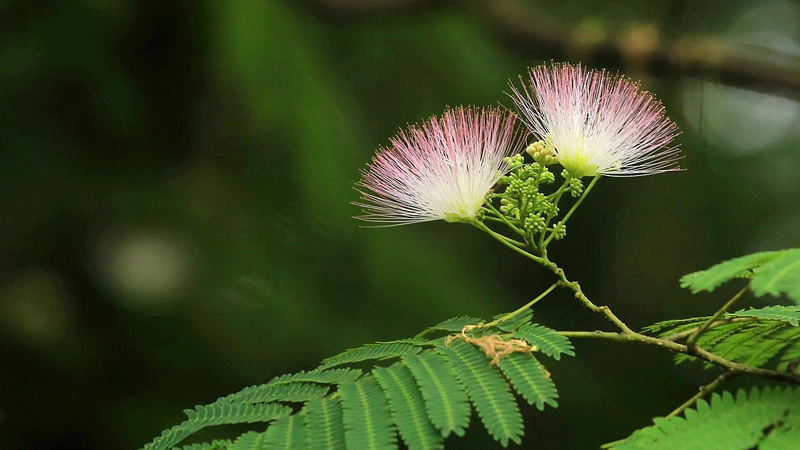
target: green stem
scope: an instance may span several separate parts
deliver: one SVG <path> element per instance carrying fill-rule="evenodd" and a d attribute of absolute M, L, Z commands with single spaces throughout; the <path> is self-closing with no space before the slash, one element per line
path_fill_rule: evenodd
<path fill-rule="evenodd" d="M 482 222 L 476 220 L 472 222 L 472 225 L 481 230 L 484 231 L 492 237 L 507 247 L 524 256 L 540 264 L 544 264 L 544 259 L 536 256 L 526 251 L 512 242 L 516 242 L 492 230 Z"/>
<path fill-rule="evenodd" d="M 505 215 L 499 212 L 492 204 L 490 199 L 487 199 L 485 203 L 492 212 L 503 222 L 510 228 L 515 232 L 524 238 L 525 236 L 524 232 L 515 225 L 510 222 Z"/>
<path fill-rule="evenodd" d="M 593 311 L 604 315 L 607 319 L 624 333 L 633 333 L 633 331 L 606 306 L 599 306 L 593 303 L 583 292 L 578 282 L 568 280 L 563 270 L 554 263 L 546 259 L 545 267 L 552 271 L 560 280 L 562 285 L 573 291 L 575 297 L 589 309 Z"/>
<path fill-rule="evenodd" d="M 691 334 L 687 340 L 687 346 L 691 347 L 695 346 L 698 339 L 719 317 L 723 314 L 740 298 L 747 292 L 749 285 L 742 289 L 723 305 L 720 309 L 692 334 Z"/>
<path fill-rule="evenodd" d="M 635 342 L 659 347 L 674 352 L 681 353 L 696 357 L 722 368 L 731 373 L 784 382 L 800 385 L 800 373 L 792 372 L 781 372 L 748 366 L 728 360 L 705 350 L 697 346 L 693 348 L 662 338 L 657 338 L 634 332 L 610 332 L 594 331 L 590 332 L 582 331 L 561 331 L 561 335 L 570 338 L 585 338 L 607 340 L 622 342 Z"/>
<path fill-rule="evenodd" d="M 597 174 L 592 180 L 578 200 L 574 203 L 561 222 L 562 225 L 565 225 L 566 223 L 582 202 L 600 178 L 601 176 Z M 555 235 L 555 230 L 553 230 L 548 238 L 542 243 L 541 247 L 546 248 L 549 243 L 554 239 Z"/>
<path fill-rule="evenodd" d="M 546 230 L 554 216 L 555 208 L 548 213 L 545 223 L 545 230 L 541 234 L 538 247 L 544 249 L 545 247 L 543 244 L 545 239 Z M 560 200 L 566 188 L 569 184 L 569 179 L 568 177 L 555 193 L 555 199 L 553 202 L 554 207 L 556 207 L 560 202 Z"/>
<path fill-rule="evenodd" d="M 745 317 L 737 317 L 735 318 L 730 318 L 720 319 L 710 324 L 706 331 L 715 327 L 732 323 L 751 322 L 757 321 L 757 318 Z M 664 338 L 668 340 L 675 341 L 688 337 L 695 333 L 701 327 L 695 327 L 690 329 L 669 335 L 664 337 Z"/>
<path fill-rule="evenodd" d="M 682 413 L 687 409 L 695 404 L 697 401 L 713 391 L 724 382 L 734 376 L 734 374 L 730 372 L 725 372 L 718 377 L 713 381 L 707 385 L 700 387 L 698 393 L 691 397 L 691 398 L 667 415 L 666 418 L 670 418 L 678 415 Z"/>
<path fill-rule="evenodd" d="M 485 324 L 480 327 L 482 328 L 486 328 L 494 326 L 511 319 L 522 313 L 531 307 L 536 303 L 544 298 L 558 286 L 559 282 L 556 282 L 541 294 L 523 306 L 516 310 L 503 316 L 502 317 L 491 322 Z"/>

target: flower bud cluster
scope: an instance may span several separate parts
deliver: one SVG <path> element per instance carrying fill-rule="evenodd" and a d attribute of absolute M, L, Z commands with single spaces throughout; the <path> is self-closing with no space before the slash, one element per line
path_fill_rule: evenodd
<path fill-rule="evenodd" d="M 544 141 L 540 140 L 526 147 L 526 152 L 533 157 L 534 161 L 542 165 L 549 165 L 557 163 L 556 154 L 552 147 L 547 145 Z"/>
<path fill-rule="evenodd" d="M 510 221 L 519 225 L 532 241 L 535 236 L 545 231 L 550 218 L 557 216 L 559 209 L 549 196 L 539 191 L 541 187 L 555 183 L 555 176 L 544 164 L 537 162 L 525 164 L 523 155 L 515 155 L 504 160 L 511 169 L 509 173 L 500 179 L 499 185 L 505 185 L 505 192 L 500 201 L 500 212 L 507 217 Z M 534 151 L 543 162 L 542 152 L 543 144 L 540 142 L 529 147 L 537 146 Z"/>

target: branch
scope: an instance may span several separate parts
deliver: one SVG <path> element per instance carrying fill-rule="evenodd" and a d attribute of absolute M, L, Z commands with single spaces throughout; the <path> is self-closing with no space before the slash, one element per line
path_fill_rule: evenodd
<path fill-rule="evenodd" d="M 726 318 L 717 320 L 709 325 L 708 330 L 722 325 L 733 323 L 748 322 L 753 322 L 759 320 L 751 317 L 734 317 L 732 318 Z M 664 337 L 665 339 L 675 341 L 688 337 L 695 333 L 701 327 L 697 327 L 686 330 L 670 335 Z"/>
<path fill-rule="evenodd" d="M 728 301 L 712 316 L 693 333 L 689 337 L 687 341 L 687 346 L 691 348 L 695 346 L 698 338 L 721 316 L 740 298 L 747 292 L 749 285 L 743 288 Z"/>
<path fill-rule="evenodd" d="M 632 330 L 621 320 L 606 306 L 598 306 L 591 302 L 587 296 L 583 292 L 578 282 L 568 280 L 563 270 L 554 263 L 547 259 L 545 254 L 541 263 L 555 274 L 562 283 L 562 285 L 573 291 L 577 299 L 583 303 L 586 307 L 595 312 L 602 314 L 613 324 L 625 334 L 637 334 Z"/>
<path fill-rule="evenodd" d="M 707 385 L 700 387 L 698 393 L 667 415 L 666 418 L 670 418 L 678 415 L 684 412 L 688 408 L 695 404 L 697 401 L 713 391 L 724 382 L 735 375 L 730 372 L 725 372 L 718 377 L 713 381 Z"/>
<path fill-rule="evenodd" d="M 558 333 L 569 338 L 591 338 L 625 342 L 635 342 L 660 347 L 673 352 L 681 353 L 696 357 L 724 369 L 731 374 L 739 374 L 776 381 L 785 382 L 795 384 L 800 384 L 800 373 L 780 372 L 748 366 L 728 360 L 696 346 L 692 348 L 663 338 L 657 338 L 644 335 L 634 332 L 608 332 L 596 331 L 592 332 L 574 331 L 566 331 Z"/>
<path fill-rule="evenodd" d="M 753 88 L 763 83 L 800 92 L 800 57 L 777 53 L 761 47 L 732 44 L 714 36 L 683 34 L 679 37 L 666 36 L 664 30 L 651 23 L 630 24 L 626 30 L 610 27 L 592 18 L 571 26 L 520 0 L 473 0 L 481 10 L 480 16 L 491 22 L 492 26 L 522 47 L 540 55 L 543 46 L 562 54 L 573 54 L 590 60 L 601 60 L 618 66 L 627 64 L 642 69 L 650 69 L 656 72 L 669 74 L 680 71 L 683 75 L 712 77 L 729 84 Z"/>
<path fill-rule="evenodd" d="M 609 65 L 621 66 L 628 65 L 662 74 L 680 73 L 687 76 L 699 76 L 717 79 L 727 84 L 763 91 L 763 85 L 791 90 L 800 94 L 800 58 L 776 52 L 760 47 L 729 43 L 718 37 L 698 34 L 682 34 L 678 36 L 666 36 L 666 29 L 652 23 L 632 23 L 626 27 L 610 26 L 590 17 L 574 25 L 550 15 L 521 0 L 473 0 L 479 18 L 486 21 L 489 26 L 526 52 L 538 57 L 548 51 L 556 53 L 562 58 L 569 56 Z M 432 10 L 446 2 L 427 0 L 303 0 L 330 12 L 357 18 L 373 18 L 377 15 L 395 16 L 402 13 Z M 467 2 L 452 2 L 459 6 Z"/>

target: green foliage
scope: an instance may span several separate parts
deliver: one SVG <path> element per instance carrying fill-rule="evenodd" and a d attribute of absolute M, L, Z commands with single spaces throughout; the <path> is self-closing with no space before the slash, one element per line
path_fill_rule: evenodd
<path fill-rule="evenodd" d="M 762 265 L 752 280 L 751 285 L 754 294 L 758 296 L 769 294 L 777 297 L 784 294 L 794 301 L 800 304 L 800 249 L 782 251 L 781 256 L 769 262 Z"/>
<path fill-rule="evenodd" d="M 750 285 L 755 296 L 762 296 L 768 294 L 775 296 L 786 295 L 791 299 L 800 303 L 800 248 L 778 251 L 757 253 L 733 259 L 716 265 L 706 270 L 686 275 L 681 280 L 682 287 L 689 288 L 694 293 L 702 291 L 712 291 L 722 284 L 736 278 L 751 278 Z"/>
<path fill-rule="evenodd" d="M 181 450 L 238 450 L 234 447 L 232 447 L 232 442 L 229 440 L 215 440 L 209 443 L 195 444 L 188 445 L 181 447 Z"/>
<path fill-rule="evenodd" d="M 798 326 L 800 319 L 800 306 L 771 306 L 758 309 L 752 308 L 746 310 L 742 310 L 726 315 L 729 317 L 749 317 L 787 322 L 792 326 Z"/>
<path fill-rule="evenodd" d="M 466 316 L 461 316 L 448 319 L 439 323 L 428 329 L 429 330 L 434 330 L 450 332 L 461 332 L 466 325 L 476 325 L 485 321 L 483 319 Z"/>
<path fill-rule="evenodd" d="M 742 310 L 725 314 L 712 324 L 695 342 L 698 346 L 719 356 L 750 366 L 761 367 L 775 366 L 779 370 L 785 370 L 792 360 L 800 356 L 800 306 L 771 306 L 763 308 Z M 661 337 L 684 333 L 685 338 L 710 318 L 704 317 L 684 320 L 661 322 L 646 328 L 650 330 L 657 330 Z M 679 363 L 693 358 L 684 354 L 679 354 L 674 358 Z"/>
<path fill-rule="evenodd" d="M 339 365 L 369 360 L 383 360 L 402 357 L 402 356 L 418 354 L 421 349 L 420 347 L 425 341 L 413 340 L 402 340 L 396 341 L 375 343 L 352 349 L 347 350 L 338 355 L 323 360 L 321 368 L 327 368 Z"/>
<path fill-rule="evenodd" d="M 311 450 L 321 450 L 345 448 L 345 441 L 343 415 L 340 399 L 336 398 L 327 398 L 309 401 L 304 411 L 308 414 L 309 438 Z"/>
<path fill-rule="evenodd" d="M 520 444 L 523 433 L 523 427 L 522 418 L 513 396 L 510 391 L 507 383 L 495 366 L 486 363 L 486 357 L 478 348 L 462 340 L 455 340 L 449 348 L 448 355 L 449 360 L 455 369 L 457 376 L 465 387 L 469 396 L 488 432 L 505 447 L 510 441 Z"/>
<path fill-rule="evenodd" d="M 518 393 L 531 405 L 535 405 L 541 411 L 545 410 L 543 405 L 547 404 L 554 408 L 558 406 L 558 393 L 556 387 L 545 368 L 537 361 L 533 355 L 520 353 L 515 353 L 503 358 L 500 362 L 499 367 Z"/>
<path fill-rule="evenodd" d="M 624 440 L 607 444 L 602 448 L 618 450 L 650 450 L 673 449 L 697 450 L 716 449 L 750 449 L 771 450 L 797 448 L 800 435 L 800 390 L 793 388 L 768 388 L 761 391 L 754 388 L 748 395 L 742 390 L 738 391 L 735 398 L 731 393 L 713 394 L 710 404 L 703 399 L 698 402 L 695 409 L 687 409 L 683 417 L 663 418 L 654 419 L 654 425 L 637 431 Z"/>
<path fill-rule="evenodd" d="M 466 392 L 457 378 L 453 369 L 444 356 L 434 351 L 426 351 L 419 355 L 404 357 L 403 361 L 408 367 L 416 379 L 429 417 L 432 423 L 441 433 L 443 437 L 447 437 L 451 432 L 459 436 L 463 436 L 470 420 L 470 408 Z"/>
<path fill-rule="evenodd" d="M 708 269 L 696 272 L 686 275 L 681 278 L 681 287 L 688 288 L 694 293 L 705 291 L 711 292 L 724 283 L 737 278 L 750 278 L 755 270 L 765 263 L 773 260 L 781 255 L 783 251 L 773 251 L 771 252 L 760 252 L 732 259 L 715 265 Z"/>
<path fill-rule="evenodd" d="M 523 427 L 521 415 L 512 390 L 542 411 L 545 405 L 557 406 L 558 393 L 546 369 L 528 352 L 504 354 L 494 366 L 479 344 L 484 337 L 494 339 L 483 342 L 497 342 L 499 327 L 475 329 L 475 334 L 442 336 L 433 341 L 414 339 L 371 344 L 350 350 L 326 360 L 320 369 L 276 377 L 265 384 L 249 387 L 187 412 L 188 420 L 169 429 L 143 449 L 148 450 L 168 450 L 203 428 L 214 425 L 275 422 L 268 428 L 246 432 L 233 442 L 223 441 L 192 446 L 190 450 L 223 449 L 246 450 L 297 449 L 303 450 L 330 449 L 373 450 L 398 448 L 398 435 L 410 450 L 442 449 L 444 438 L 452 434 L 463 436 L 470 422 L 471 406 L 475 408 L 488 432 L 505 447 L 510 442 L 521 442 Z M 506 330 L 514 330 L 512 336 L 526 340 L 557 359 L 562 354 L 573 354 L 569 341 L 548 328 L 530 323 L 531 314 L 523 314 L 521 318 L 504 322 Z M 328 368 L 334 365 L 359 363 L 370 359 L 379 361 L 396 358 L 400 360 L 387 367 L 376 367 L 369 373 L 349 368 Z M 449 329 L 460 330 L 474 318 L 457 318 L 437 325 L 439 332 Z M 294 409 L 280 403 L 301 404 Z"/>
<path fill-rule="evenodd" d="M 264 433 L 262 448 L 269 449 L 296 450 L 308 450 L 309 446 L 309 432 L 306 423 L 306 415 L 301 413 L 278 420 Z"/>
<path fill-rule="evenodd" d="M 293 411 L 289 408 L 275 403 L 253 405 L 249 404 L 235 404 L 222 403 L 196 407 L 194 410 L 185 410 L 188 419 L 181 424 L 164 431 L 160 437 L 144 447 L 144 450 L 165 450 L 171 448 L 190 435 L 208 426 L 244 423 L 265 422 L 287 416 Z"/>
<path fill-rule="evenodd" d="M 552 357 L 556 360 L 560 360 L 562 354 L 571 356 L 575 356 L 574 348 L 569 340 L 565 337 L 557 333 L 556 331 L 541 325 L 530 323 L 526 323 L 519 327 L 514 333 L 514 337 L 524 340 L 535 346 L 546 355 Z"/>
<path fill-rule="evenodd" d="M 377 450 L 396 449 L 397 445 L 392 420 L 386 398 L 374 377 L 367 376 L 355 382 L 343 383 L 339 389 L 342 400 L 346 447 L 352 449 Z"/>
<path fill-rule="evenodd" d="M 373 373 L 387 396 L 392 413 L 400 435 L 410 450 L 443 449 L 443 438 L 428 419 L 423 399 L 415 380 L 409 369 L 404 364 L 395 364 L 388 368 L 376 368 Z"/>
<path fill-rule="evenodd" d="M 348 381 L 354 381 L 362 375 L 362 371 L 357 369 L 347 368 L 338 368 L 326 370 L 322 369 L 317 369 L 310 371 L 301 371 L 294 374 L 287 374 L 276 377 L 267 383 L 268 386 L 273 386 L 281 384 L 285 384 L 299 382 L 306 382 L 328 384 L 336 384 Z"/>
<path fill-rule="evenodd" d="M 271 385 L 267 384 L 263 385 L 248 387 L 236 393 L 227 396 L 218 400 L 218 402 L 237 403 L 260 403 L 276 401 L 289 402 L 303 402 L 324 396 L 328 392 L 329 388 L 318 384 L 298 383 Z"/>
<path fill-rule="evenodd" d="M 502 331 L 511 332 L 517 329 L 522 325 L 528 323 L 532 320 L 532 310 L 529 308 L 522 313 L 510 319 L 502 321 L 497 327 Z M 499 319 L 507 315 L 505 314 L 495 315 L 494 320 Z"/>

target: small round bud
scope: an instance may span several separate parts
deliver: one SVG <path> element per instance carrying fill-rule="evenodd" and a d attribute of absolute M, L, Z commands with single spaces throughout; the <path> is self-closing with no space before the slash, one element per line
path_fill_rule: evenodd
<path fill-rule="evenodd" d="M 559 222 L 555 225 L 554 230 L 554 238 L 555 240 L 559 240 L 563 239 L 566 235 L 566 225 L 561 222 Z"/>

